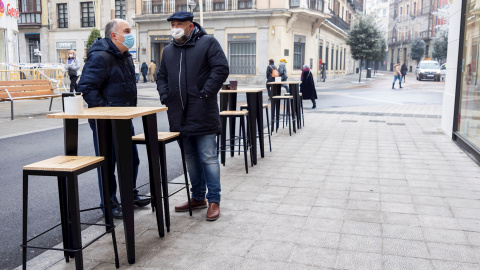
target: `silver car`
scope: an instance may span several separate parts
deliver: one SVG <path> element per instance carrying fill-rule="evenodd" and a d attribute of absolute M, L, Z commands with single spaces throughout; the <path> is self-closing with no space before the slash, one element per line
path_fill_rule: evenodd
<path fill-rule="evenodd" d="M 416 74 L 416 79 L 422 81 L 420 80 L 427 79 L 432 79 L 436 81 L 440 81 L 441 73 L 440 66 L 438 62 L 431 60 L 422 60 L 424 61 L 420 61 L 417 67 L 415 72 Z"/>

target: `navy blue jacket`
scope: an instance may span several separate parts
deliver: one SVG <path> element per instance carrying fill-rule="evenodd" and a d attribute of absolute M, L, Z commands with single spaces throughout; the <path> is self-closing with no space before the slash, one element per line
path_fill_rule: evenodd
<path fill-rule="evenodd" d="M 121 53 L 111 40 L 98 38 L 92 45 L 87 53 L 87 60 L 84 66 L 78 86 L 79 92 L 82 92 L 84 99 L 89 107 L 132 106 L 137 106 L 137 94 L 135 69 L 130 52 Z"/>
<path fill-rule="evenodd" d="M 229 75 L 228 61 L 218 41 L 213 37 L 208 35 L 202 27 L 194 22 L 195 27 L 186 43 L 182 45 L 178 44 L 174 41 L 165 47 L 157 77 L 157 89 L 159 93 L 161 102 L 169 108 L 167 112 L 171 131 L 180 132 L 182 136 L 214 134 L 221 134 L 221 129 L 217 97 L 218 92 Z"/>

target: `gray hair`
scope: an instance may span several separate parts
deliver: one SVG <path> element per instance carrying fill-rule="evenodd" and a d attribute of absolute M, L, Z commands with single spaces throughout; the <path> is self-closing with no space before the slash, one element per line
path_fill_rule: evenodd
<path fill-rule="evenodd" d="M 107 23 L 107 25 L 105 27 L 105 38 L 110 39 L 112 38 L 111 35 L 112 32 L 116 32 L 117 25 L 118 21 L 117 19 L 114 19 Z"/>
<path fill-rule="evenodd" d="M 309 65 L 306 64 L 302 67 L 305 69 L 310 69 Z"/>

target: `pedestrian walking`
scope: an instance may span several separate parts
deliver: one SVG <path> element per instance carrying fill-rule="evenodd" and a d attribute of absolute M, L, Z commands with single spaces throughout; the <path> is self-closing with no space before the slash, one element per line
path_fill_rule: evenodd
<path fill-rule="evenodd" d="M 178 11 L 166 20 L 170 22 L 173 39 L 170 44 L 165 47 L 157 76 L 157 89 L 159 93 L 161 103 L 168 107 L 167 113 L 171 132 L 179 132 L 182 138 L 186 159 L 188 173 L 190 177 L 192 198 L 190 202 L 193 209 L 206 208 L 208 203 L 208 209 L 206 215 L 206 220 L 211 221 L 218 219 L 220 215 L 221 186 L 220 179 L 220 167 L 216 147 L 216 136 L 221 133 L 221 128 L 217 97 L 218 93 L 229 74 L 229 68 L 227 59 L 218 41 L 212 36 L 207 34 L 200 24 L 193 22 L 193 14 L 185 11 Z M 189 211 L 189 203 L 185 203 L 175 206 L 175 212 Z"/>
<path fill-rule="evenodd" d="M 147 82 L 148 66 L 144 60 L 141 67 L 141 71 L 143 78 L 143 82 L 145 83 Z"/>
<path fill-rule="evenodd" d="M 287 81 L 288 78 L 287 73 L 286 65 L 287 61 L 284 59 L 280 59 L 280 61 L 278 69 L 279 76 L 281 77 L 281 81 Z M 285 88 L 287 93 L 290 93 L 289 88 L 287 84 L 283 84 L 280 86 Z"/>
<path fill-rule="evenodd" d="M 154 60 L 151 60 L 150 64 L 148 65 L 148 69 L 149 79 L 151 82 L 155 82 L 155 73 L 157 68 L 156 64 Z"/>
<path fill-rule="evenodd" d="M 127 21 L 119 19 L 114 19 L 107 23 L 105 27 L 105 38 L 98 38 L 92 45 L 87 53 L 88 57 L 84 67 L 82 76 L 79 83 L 79 90 L 82 94 L 89 108 L 94 107 L 112 107 L 116 106 L 123 107 L 135 107 L 137 104 L 137 91 L 134 65 L 131 54 L 127 51 L 134 46 L 134 37 L 131 33 L 131 27 Z M 117 186 L 113 172 L 110 176 L 113 180 L 110 188 L 111 192 L 111 199 L 114 204 L 113 213 L 114 218 L 123 218 L 122 210 L 118 203 L 116 195 Z M 139 161 L 138 152 L 135 144 L 132 148 L 133 156 L 133 171 L 134 181 L 133 185 L 135 188 L 138 173 Z M 136 190 L 131 192 L 134 197 L 134 204 L 139 207 L 144 207 L 151 202 L 147 199 L 141 198 Z M 88 120 L 93 133 L 93 138 L 96 156 L 99 156 L 95 120 Z M 115 168 L 115 156 L 114 154 L 110 167 Z M 101 194 L 100 174 L 100 170 L 98 170 L 100 193 Z M 132 124 L 132 135 L 134 135 L 134 128 Z M 103 206 L 103 199 L 99 205 Z M 111 139 L 113 149 L 113 138 Z"/>
<path fill-rule="evenodd" d="M 405 78 L 408 70 L 406 63 L 403 63 L 402 67 L 401 65 L 401 72 L 402 78 L 400 80 L 401 82 L 403 78 L 403 82 L 405 82 Z"/>
<path fill-rule="evenodd" d="M 267 84 L 270 82 L 274 82 L 276 77 L 278 76 L 278 72 L 277 68 L 274 64 L 274 60 L 272 59 L 269 60 L 269 65 L 267 66 L 266 75 L 267 80 L 266 85 L 267 90 L 269 98 L 268 99 L 269 101 L 272 97 L 271 88 L 271 85 Z"/>
<path fill-rule="evenodd" d="M 399 80 L 399 84 L 400 88 L 402 88 L 401 83 L 401 73 L 400 62 L 398 62 L 398 63 L 394 65 L 394 80 L 392 85 L 392 89 L 395 89 L 394 86 L 395 86 L 395 82 L 398 80 Z"/>
<path fill-rule="evenodd" d="M 69 50 L 68 53 L 68 58 L 65 67 L 66 70 L 70 80 L 70 92 L 77 92 L 78 90 L 78 86 L 77 82 L 78 78 L 78 72 L 80 68 L 80 65 L 78 60 L 76 57 L 76 52 L 73 50 Z"/>
<path fill-rule="evenodd" d="M 316 102 L 317 96 L 316 89 L 314 83 L 313 76 L 308 65 L 304 65 L 302 70 L 301 79 L 300 90 L 302 94 L 302 98 L 305 100 L 306 99 L 310 99 L 312 102 L 312 109 L 316 108 Z"/>

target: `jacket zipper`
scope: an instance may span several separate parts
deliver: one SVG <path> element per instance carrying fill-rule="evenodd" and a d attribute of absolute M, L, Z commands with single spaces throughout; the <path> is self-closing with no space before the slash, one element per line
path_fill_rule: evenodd
<path fill-rule="evenodd" d="M 183 52 L 181 52 L 180 63 L 179 81 L 179 91 L 180 98 L 181 100 L 182 108 L 184 111 L 184 106 L 183 99 L 181 91 L 181 80 L 182 66 Z"/>

